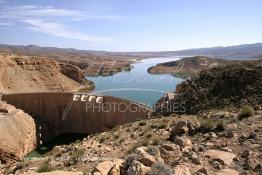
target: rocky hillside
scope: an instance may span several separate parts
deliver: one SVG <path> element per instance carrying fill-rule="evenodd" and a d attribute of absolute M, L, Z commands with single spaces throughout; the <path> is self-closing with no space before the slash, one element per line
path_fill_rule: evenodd
<path fill-rule="evenodd" d="M 183 113 L 194 114 L 200 111 L 215 108 L 225 108 L 231 106 L 236 106 L 238 107 L 245 104 L 249 104 L 258 109 L 261 109 L 262 105 L 262 65 L 244 64 L 237 64 L 233 65 L 229 65 L 221 67 L 215 67 L 211 69 L 204 70 L 191 77 L 187 80 L 176 86 L 175 97 L 171 97 L 168 94 L 162 97 L 156 104 L 155 108 L 155 112 L 158 114 Z"/>
<path fill-rule="evenodd" d="M 26 56 L 11 54 L 5 54 L 1 53 L 0 56 L 0 88 L 3 88 L 5 93 L 33 92 L 60 91 L 70 91 L 77 90 L 82 85 L 90 89 L 93 87 L 93 83 L 85 79 L 85 78 L 81 70 L 77 67 L 69 64 L 57 62 L 44 57 L 40 57 Z"/>
<path fill-rule="evenodd" d="M 69 145 L 62 145 L 54 147 L 53 150 L 39 158 L 27 159 L 9 166 L 3 165 L 0 169 L 3 173 L 24 174 L 36 174 L 44 172 L 51 175 L 68 174 L 115 175 L 200 175 L 228 175 L 251 174 L 261 174 L 262 170 L 261 143 L 262 145 L 262 111 L 256 111 L 253 116 L 241 119 L 238 117 L 242 112 L 229 111 L 219 111 L 205 112 L 200 115 L 172 115 L 168 117 L 140 121 L 130 124 L 119 126 L 108 132 L 89 136 L 81 141 L 77 141 Z"/>
<path fill-rule="evenodd" d="M 194 74 L 202 70 L 207 69 L 218 66 L 223 66 L 231 64 L 242 64 L 246 63 L 255 64 L 262 64 L 262 60 L 247 61 L 231 60 L 217 59 L 209 57 L 201 56 L 197 56 L 193 57 L 187 57 L 180 60 L 157 64 L 158 65 L 148 68 L 148 72 L 152 74 L 171 74 L 177 77 L 184 78 L 184 79 L 189 77 L 189 76 Z"/>

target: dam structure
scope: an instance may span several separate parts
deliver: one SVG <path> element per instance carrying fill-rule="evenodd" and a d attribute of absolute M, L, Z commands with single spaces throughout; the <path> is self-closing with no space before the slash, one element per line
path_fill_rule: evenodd
<path fill-rule="evenodd" d="M 12 94 L 6 94 L 2 96 L 2 100 L 22 110 L 32 116 L 36 124 L 37 141 L 39 146 L 44 143 L 53 139 L 61 134 L 77 133 L 80 134 L 91 134 L 106 131 L 116 126 L 148 118 L 149 118 L 153 109 L 138 103 L 117 97 L 107 96 L 98 96 L 80 93 L 64 92 L 48 92 L 44 93 L 34 93 Z"/>

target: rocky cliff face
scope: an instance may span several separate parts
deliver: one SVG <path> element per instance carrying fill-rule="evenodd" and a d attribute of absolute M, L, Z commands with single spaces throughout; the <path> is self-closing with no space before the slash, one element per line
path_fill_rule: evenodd
<path fill-rule="evenodd" d="M 73 65 L 65 63 L 59 63 L 59 65 L 61 73 L 74 80 L 82 85 L 89 86 L 91 87 L 94 86 L 94 83 L 90 81 L 87 80 L 84 75 L 81 69 Z"/>
<path fill-rule="evenodd" d="M 29 115 L 25 113 L 21 110 L 15 108 L 15 107 L 0 101 L 0 162 L 4 164 L 9 164 L 17 161 L 23 158 L 27 154 L 36 148 L 37 144 L 36 133 L 36 126 L 33 119 Z"/>
<path fill-rule="evenodd" d="M 158 114 L 181 113 L 186 113 L 193 114 L 199 111 L 204 110 L 215 108 L 221 108 L 231 106 L 239 106 L 243 104 L 249 104 L 257 108 L 261 108 L 262 102 L 262 65 L 243 64 L 238 65 L 230 65 L 223 67 L 216 67 L 208 70 L 204 70 L 194 76 L 183 82 L 177 86 L 174 99 L 170 99 L 167 95 L 163 96 L 157 103 L 155 107 L 155 112 Z"/>
<path fill-rule="evenodd" d="M 81 70 L 76 67 L 69 64 L 61 63 L 42 57 L 33 57 L 25 56 L 10 54 L 0 54 L 0 89 L 4 88 L 5 93 L 32 92 L 39 92 L 62 91 L 71 91 L 76 90 L 82 85 L 87 86 L 88 90 L 93 87 L 93 83 L 85 79 L 84 75 L 83 75 Z"/>

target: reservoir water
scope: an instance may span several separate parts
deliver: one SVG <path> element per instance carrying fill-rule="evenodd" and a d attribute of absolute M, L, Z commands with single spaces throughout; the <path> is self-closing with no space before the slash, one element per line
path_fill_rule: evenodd
<path fill-rule="evenodd" d="M 104 77 L 100 76 L 96 77 L 86 77 L 95 83 L 96 87 L 92 93 L 96 94 L 100 94 L 114 96 L 132 100 L 137 102 L 142 103 L 148 106 L 153 106 L 156 102 L 164 94 L 169 91 L 174 91 L 177 84 L 184 80 L 174 77 L 174 76 L 167 74 L 162 75 L 150 74 L 147 71 L 148 68 L 157 64 L 165 62 L 178 60 L 182 57 L 172 57 L 168 58 L 157 58 L 145 59 L 140 61 L 133 64 L 133 69 L 130 71 L 126 71 L 115 74 L 111 76 Z"/>

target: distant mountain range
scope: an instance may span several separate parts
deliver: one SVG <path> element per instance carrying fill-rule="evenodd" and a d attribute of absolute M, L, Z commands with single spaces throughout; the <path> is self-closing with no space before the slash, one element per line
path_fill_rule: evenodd
<path fill-rule="evenodd" d="M 222 47 L 204 48 L 183 50 L 179 51 L 172 51 L 150 52 L 111 52 L 101 51 L 83 50 L 79 50 L 70 48 L 66 49 L 53 47 L 40 47 L 36 45 L 29 45 L 25 46 L 21 45 L 10 45 L 0 44 L 0 52 L 21 54 L 28 55 L 47 56 L 59 59 L 59 57 L 67 57 L 67 59 L 70 54 L 70 59 L 75 58 L 83 61 L 86 57 L 91 58 L 121 59 L 130 58 L 160 57 L 181 56 L 209 56 L 215 58 L 231 59 L 242 60 L 251 60 L 255 59 L 262 58 L 262 43 L 257 43 L 253 44 L 247 44 L 234 46 Z"/>
<path fill-rule="evenodd" d="M 251 60 L 255 59 L 262 58 L 262 43 L 258 43 L 254 44 L 249 44 L 233 46 L 225 47 L 202 48 L 196 49 L 192 49 L 177 51 L 173 51 L 153 52 L 145 52 L 125 53 L 127 54 L 131 54 L 138 55 L 146 57 L 159 57 L 180 56 L 209 56 L 215 58 L 227 59 L 232 60 L 230 59 L 241 60 Z"/>

